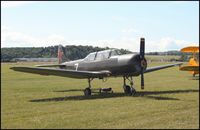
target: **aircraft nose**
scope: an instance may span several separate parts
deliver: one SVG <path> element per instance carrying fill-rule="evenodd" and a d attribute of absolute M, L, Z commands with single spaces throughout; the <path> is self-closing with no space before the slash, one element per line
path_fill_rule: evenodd
<path fill-rule="evenodd" d="M 145 58 L 141 60 L 141 67 L 145 68 L 143 69 L 146 70 L 147 66 L 147 62 Z"/>
<path fill-rule="evenodd" d="M 135 66 L 136 70 L 140 71 L 143 66 L 143 68 L 145 71 L 147 67 L 147 62 L 145 58 L 143 59 L 141 58 L 139 54 L 135 55 L 131 58 L 129 62 L 134 66 Z"/>

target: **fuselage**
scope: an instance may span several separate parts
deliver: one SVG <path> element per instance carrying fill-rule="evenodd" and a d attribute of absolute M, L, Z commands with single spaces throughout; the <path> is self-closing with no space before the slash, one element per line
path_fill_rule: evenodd
<path fill-rule="evenodd" d="M 86 71 L 109 71 L 111 72 L 111 76 L 118 76 L 127 75 L 136 76 L 140 75 L 141 69 L 141 59 L 139 54 L 133 54 L 115 55 L 111 56 L 110 53 L 112 53 L 113 50 L 106 50 L 108 54 L 107 57 L 102 58 L 98 58 L 98 53 L 100 54 L 102 51 L 93 53 L 95 57 L 91 59 L 90 56 L 92 53 L 89 54 L 86 58 L 78 60 L 71 61 L 62 63 L 63 66 L 64 64 L 66 69 Z M 144 66 L 145 70 L 147 65 L 146 63 L 146 60 L 144 61 L 145 67 Z M 88 57 L 90 58 L 88 61 Z"/>

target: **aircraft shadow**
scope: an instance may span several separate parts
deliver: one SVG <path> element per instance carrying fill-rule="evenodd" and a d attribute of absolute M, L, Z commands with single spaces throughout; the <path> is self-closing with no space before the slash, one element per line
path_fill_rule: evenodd
<path fill-rule="evenodd" d="M 40 99 L 28 100 L 31 102 L 56 102 L 60 101 L 77 100 L 88 100 L 101 99 L 108 98 L 123 97 L 128 96 L 123 93 L 97 93 L 99 94 L 95 94 L 91 96 L 74 96 L 58 97 L 50 98 Z M 194 90 L 190 89 L 188 90 L 177 90 L 161 91 L 138 91 L 133 97 L 132 95 L 133 99 L 135 97 L 141 97 L 157 100 L 180 100 L 177 98 L 172 98 L 168 97 L 158 96 L 156 95 L 165 94 L 171 94 L 180 93 L 184 93 L 199 92 L 199 90 Z"/>
<path fill-rule="evenodd" d="M 52 91 L 55 92 L 70 92 L 83 91 L 83 89 L 70 89 L 68 90 L 62 90 Z"/>
<path fill-rule="evenodd" d="M 167 94 L 184 93 L 199 92 L 199 90 L 193 90 L 189 89 L 191 90 L 175 90 L 161 91 L 140 91 L 135 94 L 134 97 L 142 97 L 158 100 L 181 100 L 177 98 L 164 97 L 162 96 L 156 96 L 154 95 Z"/>
<path fill-rule="evenodd" d="M 62 90 L 52 91 L 55 92 L 71 92 L 82 91 L 83 93 L 84 89 L 69 89 L 67 90 Z M 100 90 L 98 89 L 92 89 L 92 91 L 96 90 Z"/>

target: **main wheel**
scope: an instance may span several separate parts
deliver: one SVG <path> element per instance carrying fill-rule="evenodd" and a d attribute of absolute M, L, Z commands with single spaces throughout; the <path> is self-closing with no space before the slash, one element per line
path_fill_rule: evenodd
<path fill-rule="evenodd" d="M 136 94 L 136 90 L 133 88 L 131 88 L 131 92 L 133 96 L 134 95 Z"/>
<path fill-rule="evenodd" d="M 90 88 L 86 88 L 84 91 L 84 95 L 86 96 L 90 96 L 91 94 L 91 89 Z"/>
<path fill-rule="evenodd" d="M 129 95 L 133 95 L 137 92 L 136 91 L 134 88 L 127 85 L 126 86 L 125 84 L 124 89 L 125 94 Z"/>
<path fill-rule="evenodd" d="M 132 94 L 132 91 L 130 86 L 126 85 L 124 85 L 124 93 L 130 95 Z"/>

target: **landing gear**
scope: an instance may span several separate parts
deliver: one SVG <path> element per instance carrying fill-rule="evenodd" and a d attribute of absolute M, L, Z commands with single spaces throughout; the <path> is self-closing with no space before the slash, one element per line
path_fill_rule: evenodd
<path fill-rule="evenodd" d="M 91 94 L 91 89 L 90 88 L 86 88 L 84 91 L 84 95 L 86 96 L 90 96 Z"/>
<path fill-rule="evenodd" d="M 137 92 L 136 91 L 133 87 L 133 80 L 131 76 L 129 80 L 129 77 L 124 76 L 123 78 L 124 80 L 124 86 L 123 84 L 124 93 L 128 95 L 133 95 Z M 130 82 L 130 85 L 132 86 L 126 85 L 126 80 L 127 78 Z"/>
<path fill-rule="evenodd" d="M 128 95 L 132 95 L 131 87 L 128 85 L 123 86 L 124 88 L 124 93 Z"/>
<path fill-rule="evenodd" d="M 124 81 L 123 90 L 124 88 L 124 93 L 128 95 L 133 95 L 137 92 L 136 91 L 133 86 L 133 81 L 132 76 L 123 76 Z M 90 96 L 91 94 L 91 81 L 94 79 L 92 78 L 88 78 L 88 81 L 89 87 L 85 88 L 84 93 L 85 96 Z M 113 89 L 109 88 L 105 88 L 107 89 L 100 89 L 100 93 L 102 91 L 107 91 L 105 92 L 110 91 Z M 128 79 L 130 83 L 130 87 L 129 85 L 126 85 L 126 79 Z"/>
<path fill-rule="evenodd" d="M 91 86 L 91 80 L 92 82 L 93 78 L 88 78 L 88 81 L 89 87 L 85 88 L 84 93 L 85 96 L 90 96 L 91 94 L 91 88 L 90 90 Z"/>

